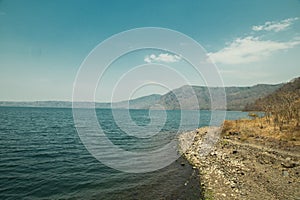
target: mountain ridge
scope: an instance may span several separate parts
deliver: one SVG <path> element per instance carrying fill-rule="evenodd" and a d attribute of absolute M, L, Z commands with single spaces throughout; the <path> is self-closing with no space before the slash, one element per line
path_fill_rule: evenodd
<path fill-rule="evenodd" d="M 222 87 L 212 87 L 189 85 L 185 85 L 162 95 L 158 94 L 153 94 L 129 100 L 130 101 L 123 101 L 111 103 L 105 102 L 83 102 L 75 102 L 76 107 L 90 107 L 94 104 L 96 108 L 106 108 L 129 109 L 162 109 L 162 106 L 168 110 L 184 109 L 189 110 L 193 110 L 197 109 L 208 110 L 211 108 L 210 103 L 210 92 L 214 92 L 215 90 L 222 89 Z M 226 94 L 227 110 L 243 110 L 248 105 L 254 103 L 257 99 L 268 95 L 280 88 L 284 84 L 280 83 L 281 84 L 259 84 L 252 86 L 234 86 L 224 87 Z M 5 107 L 42 107 L 65 108 L 72 108 L 72 102 L 68 101 L 22 101 L 18 102 L 12 101 L 0 101 L 0 106 Z M 178 105 L 180 101 L 182 105 Z"/>

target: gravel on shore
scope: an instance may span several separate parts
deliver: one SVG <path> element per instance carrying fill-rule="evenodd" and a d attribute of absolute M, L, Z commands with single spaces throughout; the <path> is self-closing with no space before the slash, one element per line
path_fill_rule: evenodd
<path fill-rule="evenodd" d="M 300 155 L 300 151 L 292 152 L 280 149 L 270 148 L 274 144 L 266 144 L 262 145 L 254 141 L 250 142 L 246 141 L 242 141 L 235 135 L 228 137 L 220 137 L 220 129 L 216 127 L 204 127 L 193 131 L 184 133 L 179 136 L 179 145 L 184 157 L 194 166 L 194 168 L 199 170 L 200 178 L 200 186 L 204 194 L 204 199 L 226 200 L 239 199 L 251 199 L 256 200 L 260 199 L 269 200 L 300 200 L 300 165 L 299 161 Z"/>

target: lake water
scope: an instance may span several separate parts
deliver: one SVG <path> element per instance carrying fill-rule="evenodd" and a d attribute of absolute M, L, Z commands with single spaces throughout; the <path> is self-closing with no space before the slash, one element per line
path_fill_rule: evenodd
<path fill-rule="evenodd" d="M 199 184 L 197 172 L 181 158 L 162 169 L 146 173 L 129 173 L 116 170 L 106 166 L 92 156 L 80 140 L 73 121 L 72 109 L 66 108 L 22 108 L 0 107 L 0 199 L 195 199 L 200 198 Z M 122 124 L 115 123 L 111 110 L 105 109 L 97 109 L 96 112 L 99 122 L 108 138 L 116 145 L 128 151 L 139 151 L 143 148 L 150 149 L 164 144 L 176 136 L 181 116 L 181 111 L 167 111 L 165 122 L 158 134 L 150 140 L 146 138 L 138 139 L 133 136 L 129 136 L 118 126 L 126 126 L 127 121 L 121 119 L 126 110 L 117 110 L 118 116 Z M 130 110 L 130 116 L 137 126 L 144 127 L 151 122 L 148 110 Z M 209 111 L 200 111 L 200 123 L 195 124 L 193 119 L 190 124 L 186 123 L 180 130 L 193 130 L 195 126 L 199 127 L 208 125 L 211 115 Z M 230 111 L 225 118 L 231 119 L 246 118 L 248 113 Z M 196 116 L 194 111 L 183 111 L 192 119 Z M 154 111 L 153 116 L 159 118 L 162 111 Z M 163 120 L 154 120 L 154 124 Z"/>

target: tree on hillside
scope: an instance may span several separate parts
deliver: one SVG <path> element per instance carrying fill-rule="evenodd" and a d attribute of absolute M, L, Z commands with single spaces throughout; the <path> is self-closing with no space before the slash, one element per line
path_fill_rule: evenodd
<path fill-rule="evenodd" d="M 273 125 L 274 123 L 274 128 L 278 127 L 281 131 L 285 125 L 291 125 L 300 126 L 300 77 L 288 83 L 283 86 L 273 93 L 267 96 L 256 101 L 254 107 L 255 109 L 263 111 L 265 114 L 266 121 L 270 124 L 272 119 Z"/>

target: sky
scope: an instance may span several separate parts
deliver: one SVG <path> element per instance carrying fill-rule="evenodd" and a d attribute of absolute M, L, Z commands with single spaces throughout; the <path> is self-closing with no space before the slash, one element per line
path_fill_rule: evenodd
<path fill-rule="evenodd" d="M 288 81 L 300 75 L 300 0 L 241 0 L 237 1 L 233 0 L 186 0 L 145 1 L 137 0 L 118 1 L 74 0 L 0 0 L 0 101 L 72 100 L 74 82 L 80 68 L 92 50 L 102 42 L 119 33 L 137 28 L 150 27 L 158 27 L 173 30 L 184 34 L 199 43 L 204 49 L 207 56 L 216 66 L 225 86 L 249 86 L 261 83 L 275 84 Z M 163 93 L 187 83 L 195 85 L 206 85 L 205 77 L 196 76 L 191 65 L 182 56 L 166 51 L 154 49 L 142 49 L 122 56 L 113 62 L 98 84 L 95 95 L 96 101 L 110 101 L 114 94 L 114 101 L 156 93 Z M 158 42 L 163 43 L 166 38 L 157 37 Z M 178 81 L 181 76 L 185 76 L 185 81 Z M 142 70 L 134 68 L 141 65 L 143 66 Z M 132 74 L 127 76 L 128 72 L 133 70 Z M 121 82 L 119 89 L 115 86 Z M 168 81 L 160 83 L 163 79 Z"/>

